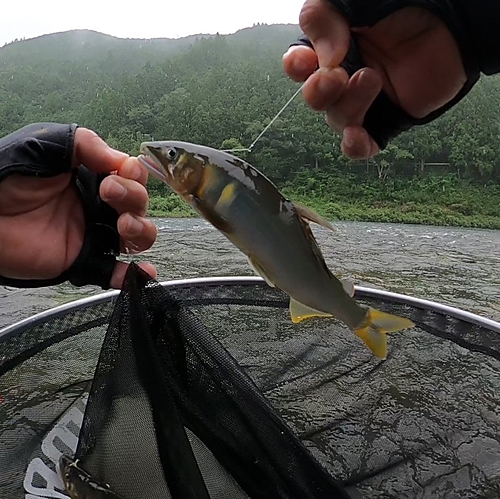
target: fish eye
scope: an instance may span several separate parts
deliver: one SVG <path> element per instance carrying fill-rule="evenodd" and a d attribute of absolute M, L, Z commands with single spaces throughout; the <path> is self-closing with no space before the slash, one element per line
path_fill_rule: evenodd
<path fill-rule="evenodd" d="M 174 148 L 169 148 L 166 150 L 166 154 L 168 158 L 168 159 L 173 160 L 176 158 L 177 154 L 177 150 Z"/>

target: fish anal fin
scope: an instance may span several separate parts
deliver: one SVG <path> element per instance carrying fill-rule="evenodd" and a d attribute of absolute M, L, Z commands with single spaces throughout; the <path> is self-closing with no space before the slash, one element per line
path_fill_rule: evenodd
<path fill-rule="evenodd" d="M 416 325 L 408 319 L 374 309 L 370 308 L 368 312 L 367 319 L 362 327 L 354 330 L 355 334 L 364 342 L 374 355 L 382 359 L 387 358 L 387 339 L 386 334 L 400 331 L 404 329 L 410 328 Z"/>
<path fill-rule="evenodd" d="M 250 265 L 256 274 L 263 278 L 270 287 L 275 287 L 275 285 L 271 279 L 267 275 L 265 271 L 262 267 L 256 260 L 249 256 L 248 259 Z"/>
<path fill-rule="evenodd" d="M 291 298 L 289 307 L 291 319 L 293 323 L 298 323 L 309 318 L 318 317 L 330 318 L 334 317 L 330 314 L 320 311 L 314 309 L 302 304 Z"/>
<path fill-rule="evenodd" d="M 294 201 L 292 204 L 298 216 L 308 221 L 313 222 L 328 229 L 333 231 L 335 230 L 331 223 L 323 217 L 310 208 L 303 205 L 299 203 Z"/>

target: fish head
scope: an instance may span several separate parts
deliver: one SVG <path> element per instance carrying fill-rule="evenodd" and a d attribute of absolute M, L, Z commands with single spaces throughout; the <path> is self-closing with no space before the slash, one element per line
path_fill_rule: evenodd
<path fill-rule="evenodd" d="M 182 196 L 194 193 L 202 180 L 204 169 L 208 161 L 207 156 L 197 153 L 196 149 L 193 149 L 193 145 L 181 142 L 171 141 L 153 141 L 151 142 L 145 142 L 141 144 L 139 160 L 152 175 L 170 186 L 173 191 Z"/>
<path fill-rule="evenodd" d="M 59 468 L 59 473 L 64 485 L 66 490 L 70 495 L 71 498 L 79 498 L 77 487 L 78 481 L 78 475 L 79 471 L 73 460 L 64 455 L 62 455 L 59 460 L 58 466 Z"/>

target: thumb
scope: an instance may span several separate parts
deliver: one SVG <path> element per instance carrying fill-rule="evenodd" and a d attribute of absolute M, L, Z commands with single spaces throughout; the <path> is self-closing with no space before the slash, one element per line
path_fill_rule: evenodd
<path fill-rule="evenodd" d="M 326 0 L 306 0 L 302 8 L 299 18 L 299 23 L 302 30 L 312 43 L 318 58 L 319 68 L 325 68 L 332 69 L 338 66 L 345 58 L 349 48 L 351 36 L 349 26 L 345 18 Z"/>

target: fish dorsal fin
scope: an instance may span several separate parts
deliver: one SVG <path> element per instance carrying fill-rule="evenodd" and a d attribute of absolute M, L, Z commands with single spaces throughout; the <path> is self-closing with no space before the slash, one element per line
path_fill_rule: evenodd
<path fill-rule="evenodd" d="M 321 262 L 325 270 L 330 274 L 331 273 L 325 261 L 324 256 L 313 233 L 309 223 L 303 218 L 299 216 L 299 221 L 304 231 L 305 235 L 310 242 L 312 251 L 320 262 Z"/>
<path fill-rule="evenodd" d="M 316 213 L 314 210 L 294 201 L 292 204 L 297 214 L 303 219 L 309 222 L 313 222 L 328 229 L 333 231 L 335 230 L 331 223 L 323 217 Z"/>
<path fill-rule="evenodd" d="M 256 274 L 263 278 L 270 287 L 275 287 L 275 285 L 272 281 L 266 274 L 265 270 L 262 267 L 256 260 L 251 257 L 248 257 L 249 264 Z"/>
<path fill-rule="evenodd" d="M 334 317 L 330 314 L 326 313 L 314 309 L 302 304 L 291 298 L 289 307 L 291 319 L 293 323 L 298 323 L 309 318 L 318 317 L 327 317 L 329 318 Z"/>

